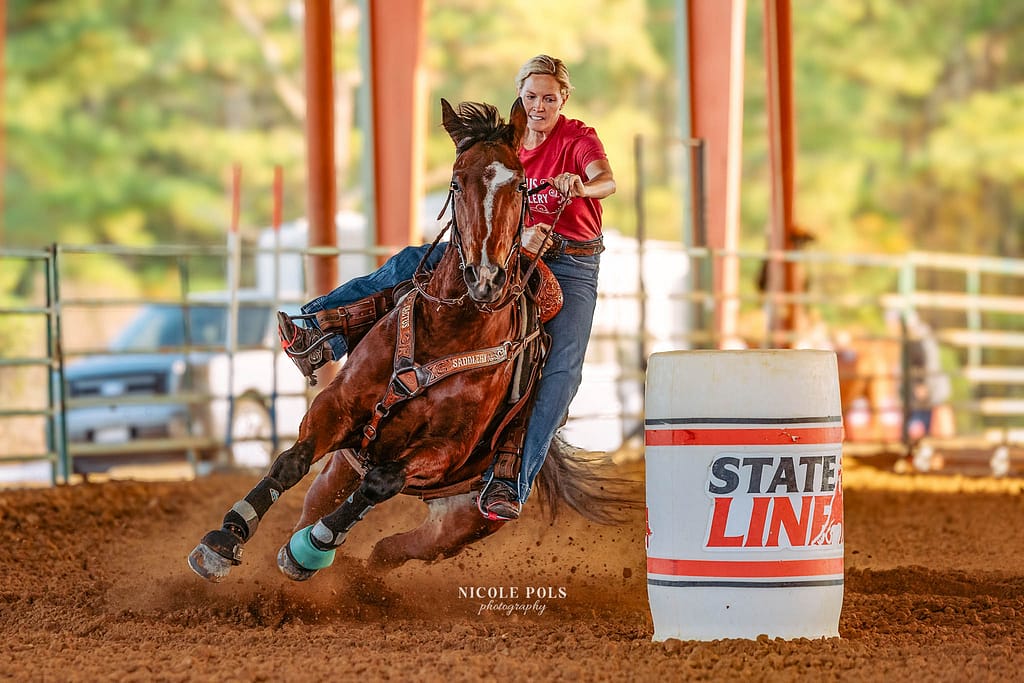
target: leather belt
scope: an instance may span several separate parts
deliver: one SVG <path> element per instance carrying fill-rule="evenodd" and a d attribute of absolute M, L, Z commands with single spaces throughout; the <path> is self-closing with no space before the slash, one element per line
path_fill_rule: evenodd
<path fill-rule="evenodd" d="M 578 241 L 568 240 L 556 233 L 551 233 L 550 238 L 552 242 L 551 246 L 545 251 L 544 258 L 548 260 L 554 260 L 564 254 L 572 256 L 592 256 L 602 253 L 605 249 L 603 242 L 603 237 L 599 237 L 592 240 L 584 241 Z"/>

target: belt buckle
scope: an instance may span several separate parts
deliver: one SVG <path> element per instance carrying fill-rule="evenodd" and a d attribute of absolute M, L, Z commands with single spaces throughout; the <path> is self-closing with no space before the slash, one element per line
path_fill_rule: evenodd
<path fill-rule="evenodd" d="M 551 235 L 552 241 L 552 245 L 545 251 L 544 256 L 545 260 L 556 261 L 564 255 L 568 241 L 552 231 Z"/>

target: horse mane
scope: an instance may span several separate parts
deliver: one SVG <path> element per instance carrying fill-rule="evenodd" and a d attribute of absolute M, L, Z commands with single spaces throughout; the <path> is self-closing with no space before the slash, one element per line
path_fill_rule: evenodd
<path fill-rule="evenodd" d="M 513 126 L 505 122 L 495 106 L 486 103 L 468 102 L 460 102 L 455 109 L 455 120 L 446 124 L 446 128 L 453 139 L 457 139 L 456 151 L 459 155 L 474 145 L 483 142 L 497 142 L 511 145 L 514 137 L 514 131 Z"/>

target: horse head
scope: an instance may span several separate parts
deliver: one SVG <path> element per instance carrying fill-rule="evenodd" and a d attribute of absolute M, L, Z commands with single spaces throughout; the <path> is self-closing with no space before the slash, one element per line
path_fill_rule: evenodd
<path fill-rule="evenodd" d="M 454 165 L 451 188 L 453 201 L 453 243 L 458 248 L 463 268 L 463 276 L 470 298 L 479 303 L 493 303 L 499 299 L 507 282 L 510 261 L 518 248 L 523 211 L 524 171 L 517 154 L 526 129 L 527 115 L 520 99 L 512 107 L 508 123 L 504 122 L 493 105 L 463 102 L 454 108 L 442 98 L 443 125 L 455 144 L 457 155 Z"/>

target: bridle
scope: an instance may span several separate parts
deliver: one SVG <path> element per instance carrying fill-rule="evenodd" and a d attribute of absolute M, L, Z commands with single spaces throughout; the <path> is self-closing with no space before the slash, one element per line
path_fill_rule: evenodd
<path fill-rule="evenodd" d="M 481 312 L 496 312 L 520 297 L 546 247 L 556 224 L 571 197 L 562 196 L 553 220 L 545 232 L 537 254 L 529 256 L 529 266 L 525 269 L 509 268 L 519 257 L 522 250 L 522 238 L 529 209 L 529 197 L 551 187 L 546 181 L 528 191 L 525 182 L 520 183 L 517 190 L 521 195 L 521 205 L 516 237 L 503 265 L 509 279 L 505 286 L 502 294 L 496 302 L 486 303 L 472 302 Z M 427 292 L 425 286 L 431 277 L 425 266 L 429 257 L 447 231 L 451 228 L 452 244 L 457 248 L 460 261 L 460 271 L 464 272 L 466 267 L 461 231 L 457 219 L 456 198 L 461 189 L 454 177 L 450 184 L 448 195 L 436 219 L 441 220 L 448 209 L 451 208 L 451 217 L 435 238 L 419 263 L 412 279 L 413 286 L 426 299 L 439 305 L 460 306 L 468 296 L 468 290 L 458 298 L 438 297 Z M 518 274 L 513 281 L 513 273 Z"/>

